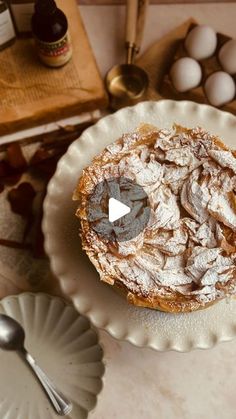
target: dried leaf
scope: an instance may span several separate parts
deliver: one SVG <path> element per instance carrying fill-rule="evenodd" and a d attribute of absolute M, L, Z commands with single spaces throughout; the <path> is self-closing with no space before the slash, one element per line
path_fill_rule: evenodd
<path fill-rule="evenodd" d="M 36 193 L 33 187 L 30 183 L 26 182 L 23 182 L 17 187 L 10 190 L 8 194 L 8 199 L 10 203 L 12 211 L 24 217 L 28 217 L 32 213 L 32 209 L 33 201 L 36 195 Z"/>
<path fill-rule="evenodd" d="M 30 160 L 30 165 L 37 165 L 41 163 L 49 158 L 50 158 L 50 153 L 49 151 L 42 148 L 39 148 L 34 154 Z"/>
<path fill-rule="evenodd" d="M 11 168 L 9 164 L 9 163 L 4 160 L 0 161 L 0 178 L 3 178 L 9 176 L 11 172 Z"/>
<path fill-rule="evenodd" d="M 30 161 L 30 166 L 35 166 L 33 167 L 40 171 L 41 175 L 45 175 L 50 178 L 54 173 L 55 171 L 58 160 L 61 155 L 62 154 L 54 156 L 54 150 L 46 150 L 42 148 L 39 148 L 32 157 Z"/>
<path fill-rule="evenodd" d="M 0 246 L 5 246 L 11 248 L 18 249 L 31 250 L 31 245 L 28 243 L 21 243 L 16 241 L 3 239 L 0 238 Z"/>
<path fill-rule="evenodd" d="M 14 185 L 19 182 L 23 172 L 18 173 L 18 172 L 10 166 L 9 162 L 3 160 L 1 161 L 0 162 L 0 175 L 1 183 L 3 184 L 10 185 Z"/>
<path fill-rule="evenodd" d="M 16 170 L 19 171 L 24 171 L 27 167 L 27 163 L 25 159 L 20 146 L 19 143 L 11 143 L 7 148 L 7 159 L 11 168 Z"/>

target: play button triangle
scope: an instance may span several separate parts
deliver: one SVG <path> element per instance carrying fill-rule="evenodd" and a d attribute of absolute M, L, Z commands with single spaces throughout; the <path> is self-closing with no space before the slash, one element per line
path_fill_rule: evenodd
<path fill-rule="evenodd" d="M 124 204 L 118 200 L 114 198 L 110 198 L 109 200 L 108 211 L 108 217 L 110 222 L 113 222 L 128 214 L 131 210 L 130 207 Z"/>

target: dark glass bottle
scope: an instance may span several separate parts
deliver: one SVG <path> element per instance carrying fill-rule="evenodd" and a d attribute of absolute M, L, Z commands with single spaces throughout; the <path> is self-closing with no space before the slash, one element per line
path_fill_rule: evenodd
<path fill-rule="evenodd" d="M 68 21 L 63 11 L 58 8 L 54 0 L 36 0 L 35 5 L 35 11 L 32 17 L 32 31 L 35 38 L 36 46 L 39 57 L 43 63 L 51 67 L 60 67 L 68 62 L 72 55 L 72 48 L 68 28 Z"/>

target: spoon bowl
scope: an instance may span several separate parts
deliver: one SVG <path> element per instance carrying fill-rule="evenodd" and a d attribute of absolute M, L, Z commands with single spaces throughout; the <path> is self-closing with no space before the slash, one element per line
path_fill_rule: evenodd
<path fill-rule="evenodd" d="M 70 413 L 72 409 L 72 404 L 65 398 L 63 394 L 56 389 L 54 385 L 47 376 L 36 363 L 33 357 L 28 353 L 24 347 L 25 335 L 24 329 L 22 327 L 17 321 L 9 316 L 0 313 L 0 348 L 4 350 L 14 351 L 18 351 L 28 364 L 36 376 L 39 381 L 57 413 L 62 416 Z"/>
<path fill-rule="evenodd" d="M 16 350 L 22 350 L 24 346 L 25 334 L 25 333 L 22 327 L 17 321 L 10 317 L 6 315 L 2 314 L 0 314 L 0 348 L 4 350 L 8 350 L 12 351 Z"/>
<path fill-rule="evenodd" d="M 146 90 L 148 85 L 148 77 L 145 71 L 141 68 L 133 64 L 122 64 L 114 67 L 107 73 L 106 80 L 107 88 L 109 92 L 112 96 L 120 98 L 130 100 L 140 98 Z"/>
<path fill-rule="evenodd" d="M 141 68 L 134 64 L 135 56 L 139 52 L 144 26 L 145 17 L 148 4 L 148 0 L 127 0 L 126 15 L 126 40 L 125 44 L 126 50 L 126 64 L 116 65 L 110 69 L 105 78 L 105 82 L 110 98 L 110 105 L 112 109 L 118 109 L 125 106 L 133 105 L 142 99 L 144 99 L 145 93 L 147 90 L 149 82 L 148 74 Z"/>

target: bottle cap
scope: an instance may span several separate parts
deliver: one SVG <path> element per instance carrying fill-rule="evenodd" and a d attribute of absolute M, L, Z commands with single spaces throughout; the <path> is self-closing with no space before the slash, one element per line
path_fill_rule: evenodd
<path fill-rule="evenodd" d="M 42 15 L 49 15 L 53 13 L 57 8 L 57 6 L 55 2 L 55 0 L 36 0 L 35 5 L 35 12 Z"/>

